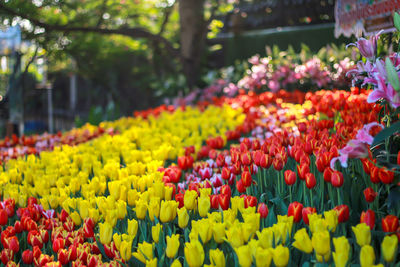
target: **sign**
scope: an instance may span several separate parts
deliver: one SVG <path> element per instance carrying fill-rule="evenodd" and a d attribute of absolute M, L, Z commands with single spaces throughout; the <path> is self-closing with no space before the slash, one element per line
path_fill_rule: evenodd
<path fill-rule="evenodd" d="M 393 23 L 393 13 L 400 10 L 400 0 L 337 0 L 335 7 L 335 37 L 339 37 L 342 33 L 345 37 L 349 37 L 354 33 L 358 38 L 363 34 L 370 35 L 380 31 L 389 32 L 395 30 Z"/>

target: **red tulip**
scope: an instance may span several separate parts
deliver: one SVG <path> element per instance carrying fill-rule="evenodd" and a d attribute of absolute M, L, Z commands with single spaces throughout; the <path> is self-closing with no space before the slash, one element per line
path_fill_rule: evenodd
<path fill-rule="evenodd" d="M 68 260 L 71 261 L 75 261 L 77 258 L 77 246 L 75 245 L 71 245 L 68 249 Z M 96 243 L 92 243 L 92 248 L 91 246 L 92 253 L 96 254 L 100 254 L 101 253 Z M 95 249 L 96 247 L 97 249 L 97 250 Z"/>
<path fill-rule="evenodd" d="M 43 246 L 43 242 L 42 238 L 40 234 L 37 230 L 33 230 L 29 231 L 27 238 L 28 243 L 32 246 L 37 246 L 41 249 Z"/>
<path fill-rule="evenodd" d="M 394 215 L 388 215 L 384 218 L 382 218 L 382 228 L 384 232 L 395 232 L 399 226 L 399 219 Z"/>
<path fill-rule="evenodd" d="M 229 196 L 230 199 L 231 195 L 231 189 L 229 185 L 223 185 L 222 187 L 221 185 L 220 193 L 225 195 Z"/>
<path fill-rule="evenodd" d="M 299 164 L 301 165 L 297 165 L 297 172 L 299 176 L 300 179 L 303 180 L 306 178 L 306 174 L 310 172 L 310 170 L 309 165 L 305 164 Z"/>
<path fill-rule="evenodd" d="M 306 207 L 302 209 L 302 218 L 304 222 L 304 223 L 308 225 L 309 224 L 309 220 L 308 215 L 311 214 L 316 213 L 316 208 L 312 207 Z"/>
<path fill-rule="evenodd" d="M 243 184 L 242 179 L 238 179 L 240 180 L 236 181 L 236 187 L 239 193 L 243 193 L 247 190 L 246 189 Z"/>
<path fill-rule="evenodd" d="M 393 172 L 388 170 L 385 168 L 379 168 L 379 178 L 382 183 L 387 184 L 391 184 L 393 182 L 394 178 L 394 174 Z"/>
<path fill-rule="evenodd" d="M 400 150 L 398 151 L 397 160 L 397 164 L 400 165 Z"/>
<path fill-rule="evenodd" d="M 8 249 L 3 249 L 1 252 L 0 257 L 1 261 L 5 266 L 9 261 L 13 260 L 14 256 L 14 252 L 12 250 Z"/>
<path fill-rule="evenodd" d="M 257 151 L 253 151 L 252 156 L 254 163 L 258 166 L 260 166 L 260 162 L 262 157 L 264 153 L 260 150 L 255 150 Z"/>
<path fill-rule="evenodd" d="M 24 264 L 28 264 L 29 265 L 33 263 L 33 252 L 30 250 L 25 250 L 24 252 L 23 250 L 22 256 L 22 260 Z"/>
<path fill-rule="evenodd" d="M 338 171 L 334 171 L 331 176 L 331 182 L 332 186 L 337 187 L 341 187 L 343 184 L 344 180 L 343 175 L 342 173 Z"/>
<path fill-rule="evenodd" d="M 15 232 L 17 233 L 21 233 L 23 230 L 23 226 L 21 222 L 22 221 L 15 221 L 14 226 Z"/>
<path fill-rule="evenodd" d="M 281 171 L 283 169 L 284 165 L 285 164 L 283 159 L 279 157 L 275 157 L 277 158 L 274 158 L 273 162 L 273 166 L 276 171 Z"/>
<path fill-rule="evenodd" d="M 286 183 L 288 185 L 293 185 L 296 181 L 296 173 L 290 170 L 286 170 L 284 173 L 285 184 Z"/>
<path fill-rule="evenodd" d="M 260 166 L 265 169 L 267 169 L 271 166 L 272 162 L 272 157 L 267 154 L 263 154 L 260 160 Z"/>
<path fill-rule="evenodd" d="M 60 249 L 57 254 L 57 258 L 59 262 L 63 265 L 64 265 L 68 264 L 69 260 L 69 258 L 68 251 L 65 249 Z"/>
<path fill-rule="evenodd" d="M 362 214 L 361 212 L 360 223 L 366 223 L 371 229 L 372 230 L 374 228 L 375 224 L 375 215 L 374 211 L 373 211 L 369 209 L 365 213 L 363 210 Z"/>
<path fill-rule="evenodd" d="M 379 168 L 375 166 L 371 166 L 370 169 L 370 178 L 371 182 L 376 184 L 380 182 L 379 172 Z"/>
<path fill-rule="evenodd" d="M 231 169 L 231 173 L 233 173 L 235 175 L 239 175 L 241 172 L 241 164 L 238 160 L 238 162 L 236 162 L 232 165 L 230 171 Z"/>
<path fill-rule="evenodd" d="M 349 218 L 349 209 L 347 205 L 343 204 L 343 205 L 336 206 L 334 209 L 337 213 L 338 217 L 338 221 L 339 223 L 346 222 Z"/>
<path fill-rule="evenodd" d="M 69 215 L 63 208 L 60 214 L 59 219 L 63 222 L 65 222 L 69 216 Z"/>
<path fill-rule="evenodd" d="M 314 188 L 316 184 L 316 180 L 314 174 L 310 173 L 308 173 L 305 175 L 306 185 L 309 189 L 310 189 Z"/>
<path fill-rule="evenodd" d="M 261 146 L 259 139 L 253 139 L 251 146 L 252 150 L 258 150 L 262 147 Z"/>
<path fill-rule="evenodd" d="M 310 166 L 311 160 L 310 162 L 310 158 L 307 154 L 303 154 L 300 158 L 300 165 L 304 165 L 303 164 Z"/>
<path fill-rule="evenodd" d="M 223 167 L 225 164 L 225 156 L 223 154 L 219 154 L 216 159 L 216 163 L 218 167 Z"/>
<path fill-rule="evenodd" d="M 58 238 L 54 240 L 53 243 L 52 248 L 53 246 L 53 251 L 56 253 L 58 253 L 59 250 L 64 248 L 65 244 L 65 240 L 62 238 Z"/>
<path fill-rule="evenodd" d="M 267 205 L 264 203 L 259 203 L 257 210 L 257 211 L 260 215 L 261 218 L 266 218 L 268 215 L 269 211 Z"/>
<path fill-rule="evenodd" d="M 363 191 L 364 195 L 365 198 L 368 203 L 370 203 L 374 201 L 377 195 L 377 193 L 372 189 L 374 188 L 369 187 L 367 188 Z"/>
<path fill-rule="evenodd" d="M 17 253 L 18 252 L 20 248 L 18 238 L 15 236 L 11 236 L 13 237 L 8 238 L 6 242 L 7 243 L 7 247 L 5 247 L 11 250 L 15 253 Z"/>
<path fill-rule="evenodd" d="M 329 167 L 327 167 L 323 172 L 323 177 L 325 182 L 331 182 L 331 178 L 333 173 L 333 170 Z"/>
<path fill-rule="evenodd" d="M 218 209 L 219 207 L 219 195 L 210 195 L 210 201 L 212 210 L 213 209 Z"/>
<path fill-rule="evenodd" d="M 254 196 L 249 195 L 247 196 L 246 196 L 244 200 L 244 204 L 245 208 L 252 207 L 258 206 L 257 205 L 257 198 Z"/>
<path fill-rule="evenodd" d="M 301 203 L 297 202 L 292 202 L 294 203 L 290 203 L 288 209 L 288 216 L 293 216 L 294 218 L 294 222 L 299 223 L 302 217 L 302 215 L 303 205 Z"/>
<path fill-rule="evenodd" d="M 230 200 L 230 196 L 226 194 L 219 194 L 218 197 L 219 208 L 220 206 L 222 210 L 227 210 L 229 208 Z"/>
<path fill-rule="evenodd" d="M 251 155 L 249 151 L 248 151 L 241 153 L 240 158 L 242 164 L 246 166 L 249 166 L 252 162 L 252 160 Z"/>
<path fill-rule="evenodd" d="M 242 171 L 241 179 L 243 183 L 243 186 L 247 188 L 248 187 L 250 186 L 252 182 L 252 178 L 250 172 L 246 171 L 244 171 L 243 173 Z"/>
<path fill-rule="evenodd" d="M 2 225 L 2 226 L 7 224 L 8 219 L 8 215 L 6 211 L 7 210 L 1 209 L 0 210 L 0 225 Z"/>
<path fill-rule="evenodd" d="M 227 180 L 230 178 L 231 174 L 231 172 L 229 168 L 225 167 L 223 167 L 221 173 L 221 177 L 222 179 Z"/>
<path fill-rule="evenodd" d="M 175 199 L 179 204 L 178 208 L 182 208 L 184 205 L 184 195 L 183 193 L 179 193 L 175 195 Z"/>

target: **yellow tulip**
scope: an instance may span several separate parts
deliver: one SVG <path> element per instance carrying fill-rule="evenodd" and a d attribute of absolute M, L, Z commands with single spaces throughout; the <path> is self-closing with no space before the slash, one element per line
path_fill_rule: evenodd
<path fill-rule="evenodd" d="M 352 229 L 356 237 L 357 242 L 359 246 L 369 245 L 371 241 L 371 236 L 370 227 L 366 225 L 368 224 L 362 223 L 361 223 L 356 226 L 357 227 L 352 227 Z"/>
<path fill-rule="evenodd" d="M 397 254 L 398 248 L 398 239 L 396 235 L 393 235 L 389 236 L 385 236 L 381 245 L 381 249 L 383 256 L 384 260 L 387 262 L 393 262 Z"/>
<path fill-rule="evenodd" d="M 327 227 L 329 231 L 334 232 L 335 232 L 336 228 L 338 224 L 338 216 L 336 211 L 334 210 L 329 210 L 331 211 L 326 211 L 324 212 L 324 216 Z"/>
<path fill-rule="evenodd" d="M 171 267 L 182 267 L 182 266 L 181 262 L 177 259 L 176 259 L 172 262 Z"/>
<path fill-rule="evenodd" d="M 200 195 L 200 197 L 209 197 L 211 194 L 211 188 L 201 188 L 199 189 Z"/>
<path fill-rule="evenodd" d="M 81 226 L 82 221 L 80 215 L 75 211 L 71 213 L 70 216 L 75 225 L 79 226 L 80 224 Z"/>
<path fill-rule="evenodd" d="M 235 249 L 235 251 L 237 255 L 240 266 L 247 267 L 251 266 L 252 264 L 252 258 L 251 251 L 248 245 L 243 245 L 245 246 L 241 246 Z"/>
<path fill-rule="evenodd" d="M 335 263 L 336 266 L 341 267 L 345 267 L 349 259 L 350 247 L 348 240 L 343 236 L 338 238 L 333 238 L 333 243 L 335 248 L 335 252 L 332 253 L 333 259 Z"/>
<path fill-rule="evenodd" d="M 274 235 L 272 228 L 264 228 L 261 232 L 257 231 L 257 235 L 258 239 L 260 242 L 261 247 L 265 249 L 270 248 L 272 248 Z"/>
<path fill-rule="evenodd" d="M 98 209 L 94 208 L 90 208 L 89 211 L 89 217 L 93 219 L 96 224 L 100 219 L 100 214 Z"/>
<path fill-rule="evenodd" d="M 270 250 L 268 249 L 264 249 L 261 247 L 257 247 L 256 250 L 256 257 L 255 255 L 256 261 L 256 266 L 259 267 L 269 267 L 271 263 L 272 259 L 272 255 Z"/>
<path fill-rule="evenodd" d="M 118 250 L 120 249 L 120 245 L 122 241 L 121 239 L 121 235 L 120 235 L 117 233 L 116 232 L 113 236 L 113 240 L 115 245 Z"/>
<path fill-rule="evenodd" d="M 201 239 L 203 244 L 206 244 L 211 239 L 212 235 L 212 229 L 210 224 L 209 219 L 201 219 L 203 220 L 196 221 L 192 221 L 192 233 L 196 233 Z"/>
<path fill-rule="evenodd" d="M 284 246 L 280 245 L 271 251 L 273 251 L 273 258 L 274 264 L 278 267 L 283 267 L 288 265 L 289 257 L 289 249 L 286 247 L 282 247 Z"/>
<path fill-rule="evenodd" d="M 99 223 L 99 224 L 100 242 L 103 244 L 107 244 L 107 245 L 111 242 L 113 230 L 111 225 L 107 222 L 103 222 L 105 223 Z"/>
<path fill-rule="evenodd" d="M 312 245 L 317 255 L 317 260 L 322 261 L 327 261 L 329 260 L 331 251 L 330 246 L 330 235 L 329 233 L 326 229 L 325 231 L 321 231 L 313 233 L 312 240 Z"/>
<path fill-rule="evenodd" d="M 119 200 L 118 200 L 116 205 L 117 217 L 119 219 L 124 219 L 127 214 L 127 206 L 125 201 Z"/>
<path fill-rule="evenodd" d="M 299 250 L 309 254 L 313 252 L 313 246 L 310 238 L 305 228 L 302 228 L 296 232 L 294 236 L 295 241 L 292 245 Z"/>
<path fill-rule="evenodd" d="M 131 190 L 128 190 L 127 195 L 127 201 L 128 205 L 133 206 L 135 206 L 137 201 L 139 197 L 139 195 L 137 191 L 138 190 L 133 189 L 129 189 Z"/>
<path fill-rule="evenodd" d="M 165 200 L 170 201 L 168 200 L 172 200 L 173 188 L 174 187 L 166 186 L 164 190 Z"/>
<path fill-rule="evenodd" d="M 164 199 L 164 191 L 165 186 L 163 182 L 161 181 L 157 182 L 156 181 L 153 185 L 154 191 L 155 196 L 161 199 Z"/>
<path fill-rule="evenodd" d="M 154 259 L 153 258 L 153 251 L 154 247 L 153 244 L 143 241 L 143 243 L 139 243 L 138 246 L 137 251 L 132 253 L 132 255 L 143 263 L 146 263 L 146 261 Z"/>
<path fill-rule="evenodd" d="M 138 230 L 138 221 L 134 219 L 130 219 L 132 220 L 127 220 L 127 234 L 133 237 L 134 238 L 135 238 Z"/>
<path fill-rule="evenodd" d="M 89 217 L 89 201 L 85 200 L 81 200 L 79 203 L 79 212 L 82 219 L 85 219 Z"/>
<path fill-rule="evenodd" d="M 185 243 L 184 254 L 189 267 L 199 267 L 203 265 L 205 255 L 203 247 L 201 243 L 197 240 L 192 240 L 189 242 Z"/>
<path fill-rule="evenodd" d="M 123 241 L 121 242 L 119 251 L 122 259 L 128 262 L 132 255 L 132 240 L 129 241 Z"/>
<path fill-rule="evenodd" d="M 213 237 L 215 242 L 220 244 L 224 242 L 225 234 L 225 225 L 222 223 L 214 223 L 212 227 Z"/>
<path fill-rule="evenodd" d="M 373 248 L 369 245 L 363 245 L 360 252 L 360 263 L 361 267 L 368 267 L 374 265 L 375 259 L 375 253 Z"/>
<path fill-rule="evenodd" d="M 217 248 L 218 249 L 210 250 L 209 253 L 210 261 L 213 266 L 218 267 L 225 267 L 225 256 L 223 252 Z"/>
<path fill-rule="evenodd" d="M 157 218 L 159 217 L 160 209 L 160 198 L 156 197 L 152 197 L 154 198 L 151 198 L 149 203 L 148 210 L 150 220 L 153 221 L 154 221 L 155 216 Z"/>
<path fill-rule="evenodd" d="M 177 214 L 177 210 L 179 203 L 175 201 L 163 201 L 165 200 L 161 201 L 160 214 L 160 221 L 164 223 L 174 220 Z"/>
<path fill-rule="evenodd" d="M 244 208 L 244 199 L 238 196 L 234 197 L 232 197 L 231 200 L 231 204 L 232 210 L 236 212 L 238 211 L 242 211 Z"/>
<path fill-rule="evenodd" d="M 146 267 L 157 267 L 157 262 L 158 262 L 157 258 L 153 258 L 155 259 L 147 260 L 146 263 Z"/>
<path fill-rule="evenodd" d="M 196 202 L 198 195 L 196 191 L 192 190 L 187 190 L 184 195 L 184 205 L 187 210 L 192 210 L 196 209 L 197 204 Z"/>
<path fill-rule="evenodd" d="M 244 244 L 244 240 L 242 232 L 242 229 L 240 225 L 234 225 L 232 226 L 226 230 L 226 234 L 228 242 L 232 245 L 233 248 L 236 248 L 241 246 Z"/>
<path fill-rule="evenodd" d="M 148 204 L 144 201 L 140 199 L 136 202 L 136 207 L 134 209 L 136 213 L 136 216 L 137 218 L 142 220 L 145 219 L 147 210 L 148 208 Z"/>
<path fill-rule="evenodd" d="M 179 234 L 174 234 L 171 236 L 167 236 L 166 239 L 166 250 L 165 252 L 167 257 L 170 258 L 174 258 L 176 255 L 178 251 L 180 244 L 179 238 Z"/>
<path fill-rule="evenodd" d="M 208 211 L 210 210 L 211 204 L 209 196 L 202 196 L 198 198 L 198 211 L 200 216 L 203 217 L 207 217 Z"/>
<path fill-rule="evenodd" d="M 158 243 L 160 234 L 162 230 L 162 225 L 160 224 L 155 224 L 157 225 L 153 226 L 151 230 L 152 234 L 153 241 L 156 243 Z"/>
<path fill-rule="evenodd" d="M 180 228 L 184 228 L 188 225 L 189 219 L 189 215 L 185 207 L 184 207 L 177 210 L 178 216 L 178 224 Z"/>

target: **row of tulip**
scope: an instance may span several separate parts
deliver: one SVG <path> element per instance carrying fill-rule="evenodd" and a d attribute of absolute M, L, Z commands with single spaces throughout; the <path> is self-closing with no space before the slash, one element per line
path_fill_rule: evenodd
<path fill-rule="evenodd" d="M 198 108 L 188 107 L 176 110 L 162 108 L 141 113 L 135 118 L 123 118 L 117 121 L 104 123 L 103 128 L 115 128 L 120 134 L 103 136 L 78 146 L 62 146 L 48 152 L 8 161 L 0 175 L 1 192 L 5 201 L 1 203 L 0 222 L 3 227 L 1 261 L 10 265 L 20 262 L 40 266 L 58 266 L 70 263 L 74 266 L 125 265 L 173 266 L 229 265 L 283 266 L 318 262 L 345 266 L 349 263 L 359 263 L 363 266 L 372 266 L 377 258 L 380 262 L 397 262 L 398 233 L 398 210 L 385 203 L 389 193 L 398 187 L 394 173 L 384 168 L 377 167 L 370 161 L 351 159 L 353 170 L 331 165 L 332 159 L 339 156 L 348 141 L 356 138 L 365 126 L 376 120 L 379 109 L 365 102 L 368 92 L 355 89 L 351 92 L 337 91 L 321 91 L 314 93 L 243 94 L 233 99 L 214 99 L 217 106 L 200 103 Z M 366 135 L 373 136 L 381 129 L 371 124 Z M 285 103 L 283 99 L 292 100 L 301 104 Z M 15 202 L 19 208 L 15 214 Z M 376 218 L 382 222 L 376 225 Z"/>

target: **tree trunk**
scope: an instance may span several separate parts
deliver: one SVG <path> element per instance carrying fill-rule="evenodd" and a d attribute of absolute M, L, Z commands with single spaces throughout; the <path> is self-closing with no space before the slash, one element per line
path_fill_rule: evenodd
<path fill-rule="evenodd" d="M 206 37 L 206 23 L 204 17 L 204 0 L 179 0 L 180 30 L 181 57 L 183 65 L 183 70 L 187 80 L 188 85 L 191 89 L 195 86 L 199 78 L 201 58 L 203 55 Z"/>

